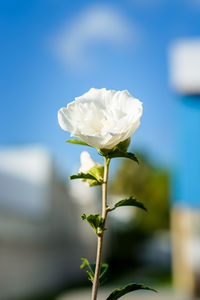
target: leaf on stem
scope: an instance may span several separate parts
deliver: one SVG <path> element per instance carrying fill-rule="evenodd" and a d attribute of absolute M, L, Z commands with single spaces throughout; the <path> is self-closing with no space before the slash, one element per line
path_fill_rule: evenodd
<path fill-rule="evenodd" d="M 73 144 L 75 144 L 82 145 L 91 147 L 93 147 L 89 145 L 83 141 L 76 139 L 70 139 L 65 141 Z"/>
<path fill-rule="evenodd" d="M 91 187 L 92 186 L 101 185 L 103 182 L 104 167 L 100 165 L 101 166 L 95 166 L 91 168 L 88 172 L 89 173 L 83 173 L 83 172 L 76 174 L 78 175 L 73 175 L 69 176 L 70 181 L 71 180 L 76 179 L 82 179 L 83 181 L 87 181 Z"/>
<path fill-rule="evenodd" d="M 98 181 L 96 177 L 89 173 L 78 173 L 77 175 L 73 175 L 69 176 L 70 181 L 71 180 L 76 179 L 82 179 L 83 181 L 87 181 L 90 186 L 94 186 L 101 185 L 102 183 L 102 181 Z"/>
<path fill-rule="evenodd" d="M 88 269 L 86 272 L 89 276 L 89 280 L 92 281 L 94 280 L 94 271 L 91 266 L 89 262 L 86 258 L 82 257 L 82 259 L 81 257 L 82 263 L 80 267 L 82 269 L 86 267 L 88 267 L 89 271 Z"/>
<path fill-rule="evenodd" d="M 82 260 L 82 264 L 80 265 L 80 269 L 82 269 L 86 267 L 86 266 L 90 267 L 89 261 L 84 257 L 82 257 L 81 260 Z M 92 271 L 92 270 L 91 269 L 91 271 Z"/>
<path fill-rule="evenodd" d="M 107 300 L 116 300 L 120 298 L 126 294 L 132 292 L 132 291 L 141 290 L 150 290 L 156 292 L 157 292 L 156 290 L 150 287 L 148 287 L 144 285 L 133 283 L 132 283 L 125 286 L 114 290 L 106 299 Z"/>
<path fill-rule="evenodd" d="M 87 272 L 89 276 L 89 280 L 91 281 L 95 280 L 94 279 L 96 264 L 94 263 L 89 263 L 89 262 L 86 258 L 82 257 L 82 259 L 81 257 L 82 263 L 80 267 L 82 269 L 86 267 L 89 269 L 85 272 Z M 108 269 L 108 264 L 104 263 L 102 263 L 100 267 L 100 270 L 99 279 L 101 283 Z"/>
<path fill-rule="evenodd" d="M 111 159 L 112 158 L 127 158 L 132 160 L 138 163 L 139 165 L 139 162 L 136 156 L 134 156 L 136 155 L 130 152 L 124 152 L 117 149 L 107 154 L 106 157 Z"/>
<path fill-rule="evenodd" d="M 78 175 L 73 175 L 69 176 L 69 178 L 70 180 L 77 179 L 92 180 L 97 181 L 99 183 L 97 179 L 92 175 L 88 173 L 81 173 L 83 172 L 76 174 Z"/>
<path fill-rule="evenodd" d="M 99 214 L 86 216 L 86 215 L 84 212 L 81 216 L 82 220 L 88 222 L 91 227 L 92 227 L 95 232 L 97 236 L 101 236 L 102 232 L 106 229 L 104 227 L 105 221 Z"/>
<path fill-rule="evenodd" d="M 88 173 L 81 173 L 83 172 L 76 174 L 78 175 L 73 175 L 69 176 L 70 181 L 71 180 L 76 179 L 85 179 L 85 180 L 89 179 L 93 180 L 97 180 L 94 176 Z"/>
<path fill-rule="evenodd" d="M 110 208 L 109 211 L 113 211 L 115 209 L 119 207 L 126 206 L 132 206 L 140 208 L 146 211 L 147 211 L 147 210 L 143 203 L 138 201 L 131 196 L 130 198 L 124 199 L 116 203 L 113 208 Z"/>
<path fill-rule="evenodd" d="M 100 278 L 99 276 L 100 281 L 103 280 L 104 277 L 108 269 L 109 265 L 106 263 L 102 263 L 100 267 Z M 96 267 L 96 264 L 95 265 Z"/>
<path fill-rule="evenodd" d="M 104 171 L 104 167 L 102 165 L 98 165 L 93 167 L 88 171 L 88 174 L 92 175 L 96 180 L 96 182 L 97 180 L 99 184 L 102 184 L 103 183 Z"/>
<path fill-rule="evenodd" d="M 99 278 L 100 283 L 102 283 L 103 280 L 108 269 L 108 264 L 106 263 L 101 263 L 100 267 Z M 96 263 L 91 263 L 90 266 L 93 271 L 94 275 L 95 273 Z"/>

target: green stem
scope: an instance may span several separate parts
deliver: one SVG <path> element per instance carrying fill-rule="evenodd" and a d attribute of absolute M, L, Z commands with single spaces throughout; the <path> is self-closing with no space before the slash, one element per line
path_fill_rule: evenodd
<path fill-rule="evenodd" d="M 104 232 L 103 230 L 100 236 L 98 236 L 97 248 L 96 263 L 94 279 L 93 281 L 92 296 L 91 300 L 95 300 L 97 299 L 97 295 L 99 283 L 99 278 L 101 261 L 103 242 Z M 108 213 L 107 198 L 107 191 L 108 175 L 110 159 L 106 159 L 105 157 L 104 164 L 104 180 L 102 186 L 102 217 L 104 220 L 104 228 L 105 228 L 107 213 Z"/>

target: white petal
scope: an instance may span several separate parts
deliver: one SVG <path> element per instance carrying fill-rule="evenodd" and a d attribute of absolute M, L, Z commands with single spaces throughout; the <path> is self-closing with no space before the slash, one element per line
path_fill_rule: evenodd
<path fill-rule="evenodd" d="M 61 108 L 58 112 L 58 121 L 60 126 L 63 130 L 71 132 L 73 130 L 73 126 L 70 121 L 68 116 L 67 109 L 68 108 Z"/>
<path fill-rule="evenodd" d="M 80 97 L 76 97 L 75 100 L 78 101 L 84 101 L 88 102 L 93 101 L 100 103 L 104 103 L 106 90 L 105 88 L 100 89 L 92 88 L 90 90 L 81 96 Z"/>
<path fill-rule="evenodd" d="M 87 173 L 90 169 L 99 164 L 95 162 L 94 162 L 90 155 L 87 151 L 83 151 L 80 156 L 81 166 L 79 170 L 79 172 Z"/>

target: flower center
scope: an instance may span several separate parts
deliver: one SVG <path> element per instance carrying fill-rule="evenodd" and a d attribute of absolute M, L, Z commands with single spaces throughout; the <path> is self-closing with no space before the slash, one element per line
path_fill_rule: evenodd
<path fill-rule="evenodd" d="M 93 131 L 95 133 L 101 133 L 103 127 L 102 123 L 97 121 L 98 120 L 90 120 L 92 121 L 88 122 L 88 124 L 92 132 Z"/>

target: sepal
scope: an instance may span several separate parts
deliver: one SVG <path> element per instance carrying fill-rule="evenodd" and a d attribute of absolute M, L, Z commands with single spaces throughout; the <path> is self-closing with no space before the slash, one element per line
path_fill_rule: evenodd
<path fill-rule="evenodd" d="M 118 149 L 118 150 L 123 152 L 127 152 L 127 150 L 130 144 L 131 139 L 130 138 L 126 139 L 126 140 L 119 143 L 114 149 L 114 150 Z"/>
<path fill-rule="evenodd" d="M 112 149 L 99 149 L 99 154 L 102 156 L 106 157 L 107 159 L 118 158 L 128 158 L 138 163 L 139 165 L 139 162 L 135 154 L 130 152 L 127 152 L 127 150 L 129 146 L 130 142 L 130 138 L 129 138 L 122 142 L 121 142 Z"/>

